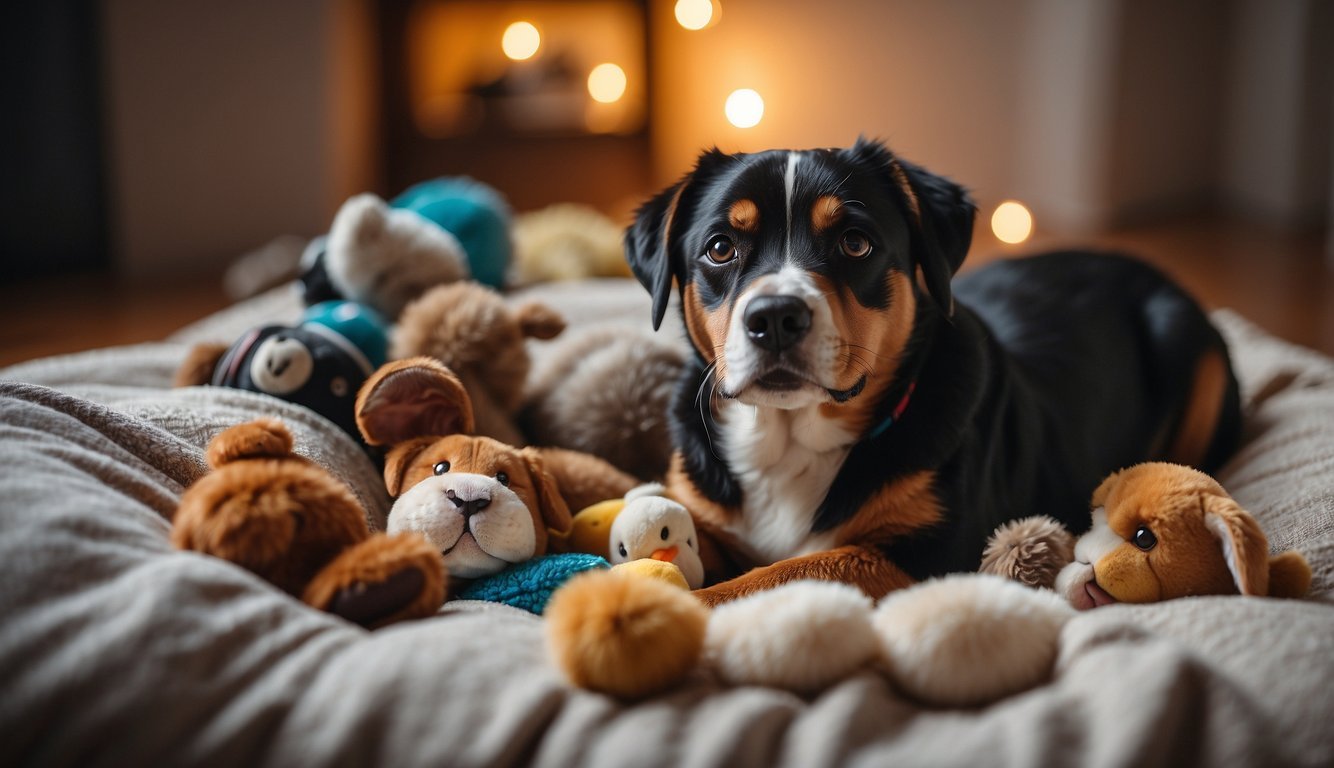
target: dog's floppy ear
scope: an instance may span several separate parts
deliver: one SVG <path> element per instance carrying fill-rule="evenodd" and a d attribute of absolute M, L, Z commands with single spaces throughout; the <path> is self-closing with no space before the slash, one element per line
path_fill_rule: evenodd
<path fill-rule="evenodd" d="M 535 491 L 538 497 L 539 513 L 546 527 L 550 531 L 561 534 L 568 533 L 573 525 L 571 513 L 554 478 L 546 469 L 540 453 L 533 448 L 523 448 L 520 453 L 531 477 Z"/>
<path fill-rule="evenodd" d="M 928 291 L 936 303 L 949 315 L 953 315 L 953 303 L 950 281 L 963 262 L 970 247 L 976 208 L 963 187 L 943 177 L 931 173 L 913 164 L 899 160 L 898 164 L 916 197 L 920 213 L 920 246 L 916 251 Z"/>
<path fill-rule="evenodd" d="M 419 437 L 439 437 L 455 434 L 469 434 L 475 429 L 471 400 L 457 376 L 440 362 L 428 357 L 417 357 L 388 363 L 375 372 L 359 391 L 355 407 L 356 422 L 366 442 L 371 445 L 394 445 Z"/>
<path fill-rule="evenodd" d="M 861 137 L 850 151 L 858 161 L 887 170 L 893 186 L 903 199 L 915 226 L 913 233 L 913 251 L 928 291 L 935 303 L 948 314 L 954 313 L 950 281 L 961 265 L 970 247 L 976 208 L 963 187 L 947 179 L 897 157 L 881 144 Z"/>
<path fill-rule="evenodd" d="M 1114 487 L 1120 483 L 1122 472 L 1118 471 L 1113 473 L 1105 478 L 1095 490 L 1091 498 L 1090 507 L 1095 508 L 1105 506 L 1107 498 L 1110 494 Z"/>
<path fill-rule="evenodd" d="M 694 170 L 641 206 L 636 213 L 635 221 L 626 231 L 624 245 L 627 261 L 633 273 L 653 298 L 652 318 L 655 331 L 660 327 L 669 302 L 673 280 L 683 281 L 686 267 L 679 253 L 674 250 L 674 235 L 685 226 L 684 218 L 693 201 L 692 189 L 705 177 L 710 175 L 729 156 L 715 148 L 701 155 Z"/>
<path fill-rule="evenodd" d="M 1267 539 L 1254 518 L 1229 497 L 1210 494 L 1202 498 L 1205 526 L 1218 538 L 1228 568 L 1241 595 L 1264 596 L 1268 594 L 1269 565 Z"/>

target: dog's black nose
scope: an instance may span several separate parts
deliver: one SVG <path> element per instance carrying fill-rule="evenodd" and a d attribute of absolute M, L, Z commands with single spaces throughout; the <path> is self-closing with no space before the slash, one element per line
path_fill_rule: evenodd
<path fill-rule="evenodd" d="M 763 348 L 776 352 L 781 352 L 797 344 L 808 332 L 812 323 L 811 312 L 805 302 L 798 297 L 787 295 L 768 295 L 755 297 L 747 305 L 743 319 L 748 335 L 752 341 Z"/>
<path fill-rule="evenodd" d="M 446 496 L 459 510 L 465 519 L 469 518 L 473 515 L 487 508 L 492 501 L 488 498 L 484 497 L 466 500 L 461 498 L 451 489 L 446 491 Z"/>

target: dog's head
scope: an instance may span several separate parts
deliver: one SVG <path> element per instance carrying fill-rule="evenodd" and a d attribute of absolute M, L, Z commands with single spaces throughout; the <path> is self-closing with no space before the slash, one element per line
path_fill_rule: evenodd
<path fill-rule="evenodd" d="M 655 328 L 662 322 L 674 280 L 678 286 L 690 341 L 706 364 L 714 366 L 719 393 L 752 404 L 794 409 L 812 403 L 844 403 L 864 393 L 882 391 L 893 379 L 924 299 L 951 313 L 950 280 L 968 251 L 975 208 L 961 187 L 899 159 L 878 143 L 859 140 L 853 148 L 727 155 L 715 150 L 702 155 L 693 171 L 643 206 L 626 237 L 627 258 L 635 274 L 652 295 Z"/>
<path fill-rule="evenodd" d="M 368 444 L 390 446 L 385 462 L 385 480 L 390 495 L 396 497 L 387 523 L 389 532 L 417 531 L 442 550 L 449 574 L 462 578 L 475 578 L 498 572 L 510 564 L 524 561 L 547 551 L 548 529 L 564 532 L 571 527 L 570 512 L 538 454 L 530 449 L 518 449 L 488 438 L 469 435 L 473 427 L 472 403 L 459 380 L 444 366 L 429 358 L 415 358 L 386 364 L 369 379 L 359 393 L 356 411 L 358 424 Z"/>
<path fill-rule="evenodd" d="M 1092 495 L 1092 527 L 1075 544 L 1075 559 L 1057 577 L 1057 590 L 1081 610 L 1116 602 L 1144 603 L 1191 595 L 1229 594 L 1268 595 L 1270 565 L 1267 539 L 1254 518 L 1243 509 L 1208 475 L 1184 466 L 1153 462 L 1140 464 L 1109 476 Z"/>

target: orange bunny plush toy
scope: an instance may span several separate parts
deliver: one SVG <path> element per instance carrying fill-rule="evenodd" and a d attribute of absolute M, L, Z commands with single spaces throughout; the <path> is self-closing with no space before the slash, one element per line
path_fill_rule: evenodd
<path fill-rule="evenodd" d="M 1305 594 L 1311 579 L 1310 567 L 1300 554 L 1291 550 L 1270 558 L 1267 538 L 1253 517 L 1235 502 L 1213 478 L 1199 471 L 1179 465 L 1155 462 L 1136 465 L 1107 477 L 1092 496 L 1092 528 L 1076 541 L 1074 560 L 1057 575 L 1055 589 L 1081 611 L 1118 602 L 1145 603 L 1192 595 L 1238 594 L 1256 596 L 1299 597 Z"/>

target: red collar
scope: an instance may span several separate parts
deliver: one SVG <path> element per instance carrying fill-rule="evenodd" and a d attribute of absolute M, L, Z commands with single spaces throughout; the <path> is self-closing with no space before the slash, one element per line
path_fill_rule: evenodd
<path fill-rule="evenodd" d="M 896 422 L 901 418 L 909 403 L 911 397 L 915 389 L 916 382 L 914 379 L 909 385 L 903 396 L 894 408 L 889 416 L 880 423 L 866 436 L 865 440 L 871 440 L 879 437 L 883 434 Z"/>

